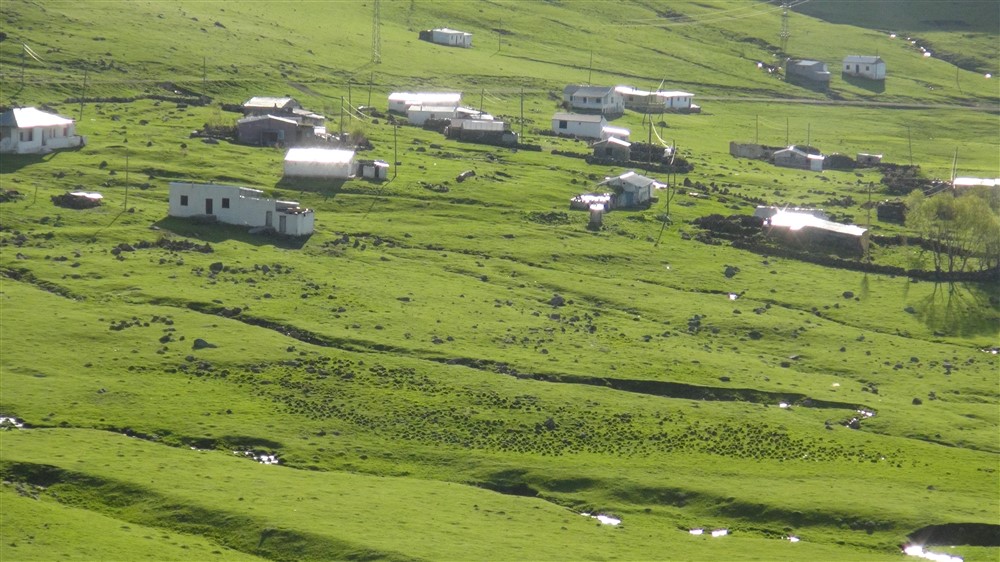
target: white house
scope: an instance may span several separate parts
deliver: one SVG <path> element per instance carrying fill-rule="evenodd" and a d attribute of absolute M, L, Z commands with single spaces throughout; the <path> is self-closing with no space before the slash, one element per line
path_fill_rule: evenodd
<path fill-rule="evenodd" d="M 444 45 L 461 47 L 466 48 L 471 48 L 472 44 L 472 34 L 457 30 L 446 28 L 438 28 L 430 30 L 430 38 L 431 42 Z"/>
<path fill-rule="evenodd" d="M 825 158 L 823 155 L 808 153 L 793 145 L 787 148 L 776 151 L 772 154 L 773 163 L 777 166 L 806 169 L 813 171 L 822 171 Z"/>
<path fill-rule="evenodd" d="M 614 89 L 622 96 L 625 108 L 637 111 L 650 112 L 677 111 L 688 110 L 692 111 L 701 109 L 692 103 L 694 93 L 678 91 L 664 91 L 660 90 L 653 92 L 641 90 L 628 86 L 619 86 Z"/>
<path fill-rule="evenodd" d="M 601 139 L 603 129 L 607 127 L 607 121 L 603 115 L 564 113 L 555 113 L 552 119 L 552 130 L 559 135 L 575 136 L 584 138 Z"/>
<path fill-rule="evenodd" d="M 884 60 L 877 56 L 848 55 L 843 61 L 843 74 L 849 76 L 856 76 L 866 78 L 873 80 L 884 80 L 886 76 L 886 66 Z"/>
<path fill-rule="evenodd" d="M 86 141 L 84 137 L 76 134 L 74 120 L 39 110 L 33 107 L 14 108 L 0 114 L 0 153 L 46 153 L 52 150 L 72 147 L 83 146 Z"/>
<path fill-rule="evenodd" d="M 388 110 L 400 113 L 406 113 L 409 106 L 414 105 L 443 106 L 458 107 L 461 102 L 461 93 L 447 92 L 426 93 L 396 92 L 388 95 Z"/>
<path fill-rule="evenodd" d="M 406 111 L 407 117 L 410 123 L 416 125 L 423 125 L 428 119 L 451 119 L 456 117 L 458 108 L 451 106 L 417 105 L 410 105 Z"/>
<path fill-rule="evenodd" d="M 176 217 L 210 216 L 223 223 L 243 226 L 273 228 L 279 233 L 294 236 L 301 236 L 311 234 L 314 228 L 314 214 L 312 210 L 300 207 L 299 203 L 292 201 L 281 201 L 263 197 L 263 191 L 237 186 L 214 184 L 202 184 L 183 182 L 170 182 L 169 187 L 169 215 Z"/>
<path fill-rule="evenodd" d="M 595 86 L 567 85 L 563 91 L 563 100 L 568 103 L 570 108 L 577 111 L 599 113 L 613 118 L 623 114 L 625 108 L 623 96 L 613 87 Z"/>
<path fill-rule="evenodd" d="M 329 179 L 344 179 L 352 177 L 355 172 L 354 151 L 345 149 L 319 148 L 292 148 L 286 154 L 284 161 L 284 176 Z"/>

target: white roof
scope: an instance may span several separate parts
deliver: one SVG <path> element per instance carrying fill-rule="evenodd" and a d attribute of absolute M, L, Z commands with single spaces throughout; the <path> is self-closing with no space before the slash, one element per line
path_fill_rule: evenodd
<path fill-rule="evenodd" d="M 407 103 L 416 105 L 427 104 L 439 104 L 444 103 L 457 105 L 461 99 L 461 93 L 447 92 L 431 92 L 423 93 L 397 92 L 391 93 L 388 97 L 389 101 L 401 101 Z"/>
<path fill-rule="evenodd" d="M 604 142 L 609 144 L 613 144 L 625 147 L 630 147 L 631 143 L 627 141 L 621 139 L 617 137 L 610 137 Z"/>
<path fill-rule="evenodd" d="M 854 225 L 844 224 L 822 219 L 808 213 L 791 212 L 780 210 L 770 217 L 770 224 L 773 226 L 788 228 L 793 231 L 799 230 L 805 227 L 809 227 L 858 236 L 863 235 L 867 229 Z"/>
<path fill-rule="evenodd" d="M 627 129 L 618 127 L 608 126 L 602 127 L 602 133 L 609 135 L 620 135 L 629 136 L 631 132 Z"/>
<path fill-rule="evenodd" d="M 25 107 L 11 109 L 13 116 L 14 124 L 19 128 L 54 126 L 63 126 L 75 123 L 72 119 L 65 118 L 55 114 L 42 111 L 34 107 Z M 4 125 L 8 125 L 6 118 Z"/>
<path fill-rule="evenodd" d="M 976 186 L 995 187 L 1000 186 L 1000 178 L 985 178 L 963 177 L 956 177 L 953 181 L 953 187 L 969 187 Z"/>
<path fill-rule="evenodd" d="M 465 32 L 448 28 L 436 28 L 432 31 L 443 33 L 451 34 L 472 35 L 469 33 Z"/>
<path fill-rule="evenodd" d="M 614 91 L 624 95 L 632 95 L 647 96 L 651 94 L 651 92 L 643 90 L 640 90 L 630 86 L 617 86 Z"/>
<path fill-rule="evenodd" d="M 654 93 L 660 97 L 693 97 L 695 94 L 687 92 L 679 91 L 658 91 Z"/>
<path fill-rule="evenodd" d="M 283 107 L 289 103 L 294 102 L 294 98 L 286 97 L 255 96 L 243 104 L 244 107 L 255 107 L 266 108 Z"/>
<path fill-rule="evenodd" d="M 330 164 L 341 164 L 350 163 L 354 157 L 355 153 L 353 150 L 317 148 L 292 148 L 287 153 L 285 157 L 285 162 L 306 162 Z"/>
<path fill-rule="evenodd" d="M 553 119 L 556 120 L 562 120 L 584 122 L 599 123 L 606 120 L 602 115 L 592 114 L 585 114 L 565 113 L 559 112 L 554 114 Z"/>

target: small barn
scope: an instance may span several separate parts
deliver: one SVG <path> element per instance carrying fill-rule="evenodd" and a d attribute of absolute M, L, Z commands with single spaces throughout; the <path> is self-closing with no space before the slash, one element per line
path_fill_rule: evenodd
<path fill-rule="evenodd" d="M 886 76 L 886 65 L 884 60 L 877 56 L 849 55 L 843 59 L 842 74 L 846 76 L 852 76 L 864 78 L 872 80 L 884 80 Z"/>
<path fill-rule="evenodd" d="M 607 178 L 599 185 L 609 187 L 613 191 L 611 208 L 631 208 L 646 207 L 651 204 L 654 190 L 667 187 L 666 185 L 653 179 L 641 175 L 633 171 L 629 171 L 616 177 Z"/>
<path fill-rule="evenodd" d="M 451 92 L 393 92 L 388 97 L 388 110 L 396 113 L 405 114 L 409 106 L 417 105 L 436 106 L 442 107 L 445 106 L 456 108 L 460 105 L 462 94 Z"/>
<path fill-rule="evenodd" d="M 472 34 L 467 32 L 446 28 L 438 28 L 434 29 L 420 31 L 418 35 L 421 40 L 427 41 L 438 44 L 466 48 L 471 48 L 472 44 Z"/>
<path fill-rule="evenodd" d="M 814 171 L 822 171 L 824 158 L 822 155 L 808 153 L 795 146 L 776 151 L 772 155 L 773 161 L 776 166 L 804 169 Z"/>
<path fill-rule="evenodd" d="M 258 146 L 289 146 L 297 144 L 303 137 L 304 134 L 313 135 L 313 126 L 303 126 L 297 121 L 291 118 L 272 115 L 252 115 L 236 121 L 237 143 Z"/>
<path fill-rule="evenodd" d="M 777 239 L 790 246 L 809 250 L 860 255 L 866 251 L 869 243 L 869 231 L 859 226 L 839 223 L 819 218 L 811 214 L 782 210 L 765 220 L 764 227 L 766 234 L 770 237 Z"/>
<path fill-rule="evenodd" d="M 820 61 L 810 60 L 786 59 L 785 72 L 786 78 L 792 81 L 806 81 L 815 85 L 822 86 L 828 86 L 831 78 L 831 75 L 826 64 Z"/>
<path fill-rule="evenodd" d="M 857 167 L 863 168 L 876 166 L 880 164 L 882 159 L 883 154 L 856 153 L 856 159 Z"/>
<path fill-rule="evenodd" d="M 631 143 L 616 137 L 611 137 L 604 140 L 596 142 L 592 146 L 594 158 L 601 160 L 610 160 L 616 162 L 628 162 L 631 157 Z"/>
<path fill-rule="evenodd" d="M 18 154 L 37 153 L 45 153 L 58 149 L 83 146 L 86 141 L 84 137 L 76 134 L 74 120 L 31 107 L 12 108 L 0 114 L 0 153 L 14 153 Z"/>
<path fill-rule="evenodd" d="M 563 100 L 572 110 L 584 113 L 597 113 L 612 118 L 620 116 L 624 113 L 625 106 L 623 95 L 614 87 L 600 86 L 567 85 L 563 91 Z"/>
<path fill-rule="evenodd" d="M 322 148 L 292 148 L 287 153 L 284 160 L 284 177 L 318 178 L 325 179 L 344 179 L 353 177 L 355 170 L 355 151 L 346 149 Z"/>
<path fill-rule="evenodd" d="M 617 127 L 607 126 L 602 128 L 601 133 L 601 139 L 606 140 L 610 138 L 616 138 L 620 140 L 628 141 L 630 137 L 630 130 L 625 128 Z"/>
<path fill-rule="evenodd" d="M 515 146 L 519 143 L 517 134 L 510 131 L 504 121 L 472 119 L 453 119 L 444 134 L 449 138 L 478 143 L 499 146 Z"/>
<path fill-rule="evenodd" d="M 298 202 L 277 200 L 264 197 L 263 191 L 239 186 L 182 182 L 170 182 L 169 187 L 169 215 L 182 218 L 199 217 L 203 218 L 208 217 L 223 223 L 254 228 L 270 228 L 281 234 L 300 236 L 312 234 L 314 227 L 314 214 L 312 210 L 301 207 Z"/>
<path fill-rule="evenodd" d="M 552 119 L 552 129 L 557 135 L 574 136 L 584 138 L 597 139 L 601 139 L 602 132 L 608 125 L 606 120 L 603 115 L 564 113 L 555 113 Z"/>

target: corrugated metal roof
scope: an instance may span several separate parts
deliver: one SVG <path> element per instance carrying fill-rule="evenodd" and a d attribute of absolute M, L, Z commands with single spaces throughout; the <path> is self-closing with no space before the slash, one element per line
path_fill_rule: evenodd
<path fill-rule="evenodd" d="M 615 88 L 608 86 L 580 86 L 574 91 L 570 92 L 570 95 L 574 96 L 597 97 L 602 97 L 615 90 Z"/>
<path fill-rule="evenodd" d="M 354 157 L 355 153 L 353 150 L 339 149 L 313 148 L 291 148 L 285 156 L 285 162 L 304 162 L 330 164 L 343 164 L 350 163 Z"/>
<path fill-rule="evenodd" d="M 448 28 L 436 28 L 431 31 L 449 34 L 467 35 L 471 35 L 471 33 L 461 31 Z"/>
<path fill-rule="evenodd" d="M 72 119 L 65 118 L 55 114 L 42 111 L 32 107 L 25 107 L 23 108 L 14 108 L 0 115 L 0 126 L 23 128 L 54 126 L 65 126 L 75 123 Z"/>
<path fill-rule="evenodd" d="M 780 210 L 770 217 L 770 226 L 783 227 L 793 231 L 800 230 L 805 227 L 809 227 L 855 236 L 861 236 L 868 230 L 856 225 L 851 225 L 839 223 L 822 219 L 808 213 L 799 213 Z"/>
<path fill-rule="evenodd" d="M 695 94 L 687 92 L 679 91 L 658 91 L 654 93 L 659 97 L 693 97 Z"/>
<path fill-rule="evenodd" d="M 248 123 L 265 120 L 274 120 L 297 125 L 300 123 L 294 119 L 266 114 L 268 115 L 257 115 L 245 117 L 237 120 L 237 124 Z"/>
<path fill-rule="evenodd" d="M 849 55 L 844 58 L 844 63 L 850 63 L 873 64 L 879 62 L 883 62 L 883 60 L 878 56 Z"/>
<path fill-rule="evenodd" d="M 262 108 L 282 108 L 291 103 L 297 103 L 293 98 L 287 97 L 277 97 L 255 96 L 243 104 L 243 107 Z"/>
<path fill-rule="evenodd" d="M 593 123 L 599 123 L 606 120 L 602 115 L 581 114 L 558 112 L 554 114 L 553 119 Z"/>

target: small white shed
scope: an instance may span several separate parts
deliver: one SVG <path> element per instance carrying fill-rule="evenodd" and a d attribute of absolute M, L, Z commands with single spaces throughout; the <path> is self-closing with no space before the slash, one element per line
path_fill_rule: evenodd
<path fill-rule="evenodd" d="M 314 214 L 312 210 L 300 206 L 298 202 L 277 200 L 264 197 L 263 191 L 244 187 L 218 184 L 204 184 L 184 182 L 170 182 L 169 187 L 169 215 L 176 217 L 211 217 L 223 223 L 242 226 L 271 228 L 281 234 L 300 236 L 311 234 L 314 228 Z"/>
<path fill-rule="evenodd" d="M 472 44 L 472 34 L 457 30 L 446 28 L 439 28 L 431 30 L 431 41 L 438 44 L 467 48 L 471 48 Z"/>
<path fill-rule="evenodd" d="M 345 149 L 321 148 L 292 148 L 287 153 L 284 160 L 284 176 L 289 177 L 298 177 L 336 179 L 344 179 L 352 177 L 355 172 L 354 151 Z"/>
<path fill-rule="evenodd" d="M 875 80 L 884 80 L 886 77 L 886 64 L 882 58 L 877 56 L 849 55 L 843 59 L 843 74 L 849 76 L 855 76 Z"/>
<path fill-rule="evenodd" d="M 416 125 L 422 125 L 427 121 L 431 119 L 451 119 L 457 117 L 457 108 L 452 106 L 418 105 L 412 105 L 407 108 L 407 117 L 410 123 Z"/>
<path fill-rule="evenodd" d="M 556 134 L 561 135 L 577 136 L 582 138 L 601 139 L 603 130 L 608 124 L 606 119 L 601 115 L 585 114 L 563 113 L 555 113 L 552 119 L 552 129 Z"/>

